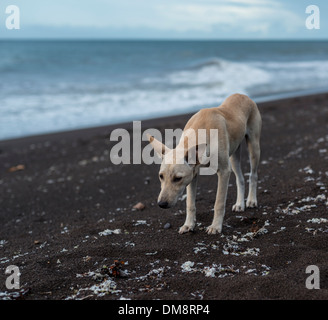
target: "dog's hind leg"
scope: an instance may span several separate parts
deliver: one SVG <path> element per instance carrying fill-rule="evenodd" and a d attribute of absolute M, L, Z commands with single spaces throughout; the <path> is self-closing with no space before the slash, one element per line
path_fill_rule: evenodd
<path fill-rule="evenodd" d="M 179 233 L 182 234 L 193 230 L 195 226 L 196 220 L 196 204 L 195 206 L 196 196 L 197 186 L 198 174 L 196 174 L 196 175 L 191 182 L 187 187 L 186 212 L 186 219 L 184 225 L 179 229 Z"/>
<path fill-rule="evenodd" d="M 249 187 L 249 191 L 246 204 L 246 207 L 250 208 L 257 207 L 257 186 L 258 176 L 257 171 L 260 159 L 260 145 L 259 134 L 252 133 L 251 135 L 246 135 L 246 140 L 248 148 L 250 162 L 250 166 Z"/>
<path fill-rule="evenodd" d="M 232 211 L 239 212 L 244 211 L 245 207 L 245 202 L 244 198 L 245 190 L 245 184 L 243 174 L 241 168 L 241 145 L 239 145 L 239 146 L 235 152 L 230 158 L 231 165 L 236 178 L 237 194 L 237 198 L 236 203 L 232 206 Z"/>

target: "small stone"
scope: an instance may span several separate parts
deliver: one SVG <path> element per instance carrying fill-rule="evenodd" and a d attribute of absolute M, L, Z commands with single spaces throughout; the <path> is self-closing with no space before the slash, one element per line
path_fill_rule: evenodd
<path fill-rule="evenodd" d="M 166 223 L 164 226 L 164 229 L 168 229 L 171 228 L 171 224 L 170 223 Z"/>
<path fill-rule="evenodd" d="M 20 164 L 16 166 L 14 166 L 8 169 L 9 172 L 12 172 L 21 171 L 25 169 L 25 165 L 21 164 Z"/>
<path fill-rule="evenodd" d="M 142 203 L 140 202 L 135 205 L 133 207 L 134 210 L 144 210 L 145 209 L 145 205 Z"/>
<path fill-rule="evenodd" d="M 86 160 L 82 160 L 77 163 L 82 166 L 86 166 L 88 163 L 88 161 Z"/>

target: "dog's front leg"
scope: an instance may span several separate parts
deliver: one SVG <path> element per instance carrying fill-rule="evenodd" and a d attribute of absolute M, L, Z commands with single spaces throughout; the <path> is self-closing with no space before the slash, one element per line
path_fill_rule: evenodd
<path fill-rule="evenodd" d="M 208 234 L 212 234 L 221 233 L 223 221 L 225 213 L 225 206 L 226 200 L 229 181 L 231 171 L 230 167 L 225 169 L 221 169 L 218 173 L 218 186 L 215 204 L 214 209 L 214 217 L 212 223 L 208 228 L 207 226 L 207 232 Z"/>
<path fill-rule="evenodd" d="M 179 233 L 182 234 L 193 230 L 195 226 L 196 220 L 196 204 L 195 206 L 196 197 L 197 185 L 198 175 L 197 173 L 191 182 L 187 187 L 186 211 L 186 219 L 184 225 L 179 229 Z"/>

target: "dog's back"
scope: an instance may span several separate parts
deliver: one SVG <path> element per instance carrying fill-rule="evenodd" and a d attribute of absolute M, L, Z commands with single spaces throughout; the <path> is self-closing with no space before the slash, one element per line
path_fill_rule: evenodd
<path fill-rule="evenodd" d="M 236 121 L 240 120 L 247 123 L 252 120 L 253 117 L 260 118 L 260 114 L 257 106 L 255 102 L 247 96 L 242 94 L 233 94 L 224 100 L 222 104 L 218 107 L 218 112 L 224 116 L 227 121 L 231 120 Z"/>
<path fill-rule="evenodd" d="M 233 153 L 236 148 L 245 137 L 250 134 L 259 136 L 261 131 L 261 117 L 257 106 L 255 102 L 247 96 L 239 93 L 227 97 L 219 107 L 209 108 L 202 109 L 193 116 L 190 119 L 185 126 L 184 131 L 190 128 L 195 129 L 193 130 L 216 128 L 219 130 L 219 136 L 221 136 L 228 132 L 230 143 L 230 154 Z"/>

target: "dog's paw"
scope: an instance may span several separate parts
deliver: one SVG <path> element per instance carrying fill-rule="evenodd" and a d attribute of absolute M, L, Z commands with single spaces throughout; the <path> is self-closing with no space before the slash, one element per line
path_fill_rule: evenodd
<path fill-rule="evenodd" d="M 245 210 L 245 206 L 244 204 L 240 204 L 242 205 L 235 203 L 237 204 L 233 205 L 232 210 L 234 212 L 243 212 Z"/>
<path fill-rule="evenodd" d="M 206 230 L 207 234 L 211 234 L 209 235 L 221 233 L 222 229 L 222 226 L 212 225 L 210 225 L 210 226 L 206 228 Z"/>
<path fill-rule="evenodd" d="M 257 200 L 255 199 L 256 200 L 250 199 L 252 200 L 247 200 L 246 205 L 247 208 L 253 208 L 257 207 Z"/>
<path fill-rule="evenodd" d="M 193 231 L 194 227 L 192 224 L 192 226 L 186 225 L 182 225 L 184 226 L 180 227 L 179 232 L 179 234 L 182 234 Z"/>

